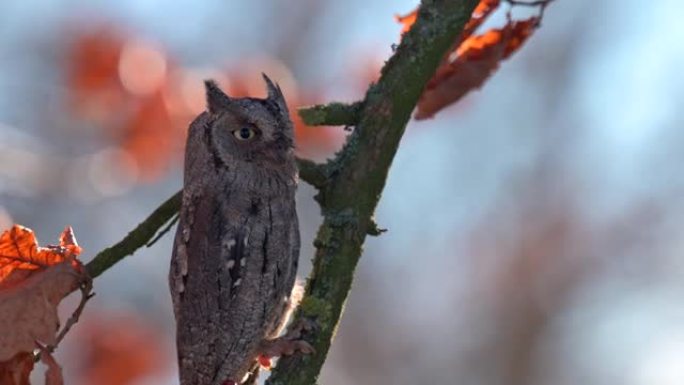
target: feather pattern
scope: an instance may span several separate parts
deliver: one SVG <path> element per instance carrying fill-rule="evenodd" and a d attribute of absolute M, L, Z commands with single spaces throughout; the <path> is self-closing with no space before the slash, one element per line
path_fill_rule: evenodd
<path fill-rule="evenodd" d="M 269 99 L 242 98 L 236 99 L 228 97 L 212 82 L 207 82 L 208 111 L 200 115 L 190 126 L 186 149 L 183 200 L 173 251 L 169 279 L 177 326 L 177 343 L 181 385 L 222 384 L 227 378 L 238 383 L 248 374 L 257 358 L 259 345 L 262 341 L 276 337 L 285 321 L 289 297 L 295 281 L 300 244 L 298 223 L 294 198 L 297 182 L 297 174 L 292 147 L 292 125 L 286 110 L 269 108 L 273 102 L 285 105 L 280 89 L 268 80 Z M 239 133 L 246 128 L 253 131 L 253 139 L 240 139 Z"/>

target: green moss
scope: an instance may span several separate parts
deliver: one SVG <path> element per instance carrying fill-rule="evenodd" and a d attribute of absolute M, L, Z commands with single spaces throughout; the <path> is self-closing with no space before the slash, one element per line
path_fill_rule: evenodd
<path fill-rule="evenodd" d="M 325 247 L 329 246 L 333 235 L 330 227 L 323 223 L 319 229 L 316 239 L 314 241 L 314 245 L 317 247 Z"/>
<path fill-rule="evenodd" d="M 362 102 L 357 102 L 350 104 L 335 102 L 325 105 L 317 105 L 299 108 L 298 112 L 303 121 L 308 125 L 355 125 L 358 121 L 362 108 Z"/>
<path fill-rule="evenodd" d="M 332 317 L 332 307 L 329 302 L 314 296 L 306 296 L 300 305 L 301 312 L 305 317 L 313 319 L 317 322 L 322 329 L 329 329 L 333 326 L 331 325 Z"/>

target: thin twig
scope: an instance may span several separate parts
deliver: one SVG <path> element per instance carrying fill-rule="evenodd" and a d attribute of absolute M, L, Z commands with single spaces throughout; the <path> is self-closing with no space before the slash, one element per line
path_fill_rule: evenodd
<path fill-rule="evenodd" d="M 36 348 L 38 349 L 38 354 L 35 356 L 39 359 L 47 366 L 47 370 L 45 372 L 45 385 L 64 385 L 64 382 L 62 373 L 62 369 L 53 356 L 51 350 L 38 341 L 35 341 Z"/>
<path fill-rule="evenodd" d="M 150 247 L 153 245 L 167 233 L 175 224 L 179 219 L 179 214 L 176 214 L 169 222 L 167 226 L 163 229 L 159 231 L 155 237 L 146 244 L 146 247 Z"/>
<path fill-rule="evenodd" d="M 54 343 L 45 347 L 49 353 L 54 352 L 59 344 L 74 325 L 78 322 L 87 302 L 95 295 L 92 291 L 93 287 L 93 281 L 84 268 L 82 271 L 74 271 L 73 274 L 77 275 L 79 283 L 79 288 L 81 292 L 81 298 L 79 304 L 57 335 Z M 42 349 L 34 355 L 34 361 L 37 362 L 41 359 Z"/>
<path fill-rule="evenodd" d="M 539 7 L 539 11 L 537 18 L 537 22 L 535 23 L 535 27 L 538 28 L 541 26 L 541 22 L 544 16 L 545 11 L 547 6 L 555 0 L 537 0 L 533 1 L 513 0 L 505 0 L 510 6 L 512 10 L 512 6 L 518 6 Z M 510 22 L 511 14 L 510 16 L 510 9 L 506 16 Z"/>
<path fill-rule="evenodd" d="M 326 104 L 303 107 L 299 108 L 298 112 L 305 124 L 314 126 L 321 125 L 326 125 L 335 126 L 339 125 L 346 126 L 353 126 L 357 124 L 362 111 L 363 103 L 357 102 L 349 104 L 336 102 Z"/>
<path fill-rule="evenodd" d="M 156 235 L 158 230 L 172 218 L 179 210 L 181 203 L 181 192 L 177 192 L 153 212 L 141 223 L 125 237 L 116 244 L 101 251 L 86 265 L 86 269 L 91 277 L 95 278 L 122 259 L 127 256 L 132 254 L 138 249 L 144 246 Z"/>
<path fill-rule="evenodd" d="M 61 331 L 59 333 L 53 345 L 48 346 L 49 352 L 54 352 L 55 349 L 69 331 L 78 321 L 88 300 L 96 294 L 92 292 L 93 285 L 92 284 L 92 278 L 88 277 L 87 273 L 83 273 L 82 282 L 80 286 L 81 296 L 79 304 L 65 324 Z"/>

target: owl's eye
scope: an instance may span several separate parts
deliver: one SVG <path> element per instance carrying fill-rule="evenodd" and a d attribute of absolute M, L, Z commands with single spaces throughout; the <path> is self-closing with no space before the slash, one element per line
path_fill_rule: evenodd
<path fill-rule="evenodd" d="M 232 132 L 235 137 L 239 140 L 248 140 L 253 138 L 256 134 L 255 130 L 251 128 L 247 127 L 243 127 L 241 128 Z"/>

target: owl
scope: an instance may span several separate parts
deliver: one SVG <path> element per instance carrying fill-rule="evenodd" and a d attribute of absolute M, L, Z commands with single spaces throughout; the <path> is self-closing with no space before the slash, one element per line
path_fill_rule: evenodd
<path fill-rule="evenodd" d="M 300 245 L 300 239 L 295 201 L 298 177 L 293 148 L 293 127 L 281 89 L 264 75 L 268 94 L 267 98 L 234 98 L 227 95 L 212 81 L 205 81 L 207 109 L 190 124 L 186 147 L 182 206 L 172 255 L 169 279 L 177 327 L 176 334 L 181 385 L 216 385 L 241 383 L 254 370 L 257 359 L 265 350 L 273 349 L 276 338 L 286 320 L 290 304 L 289 298 L 295 282 Z"/>

